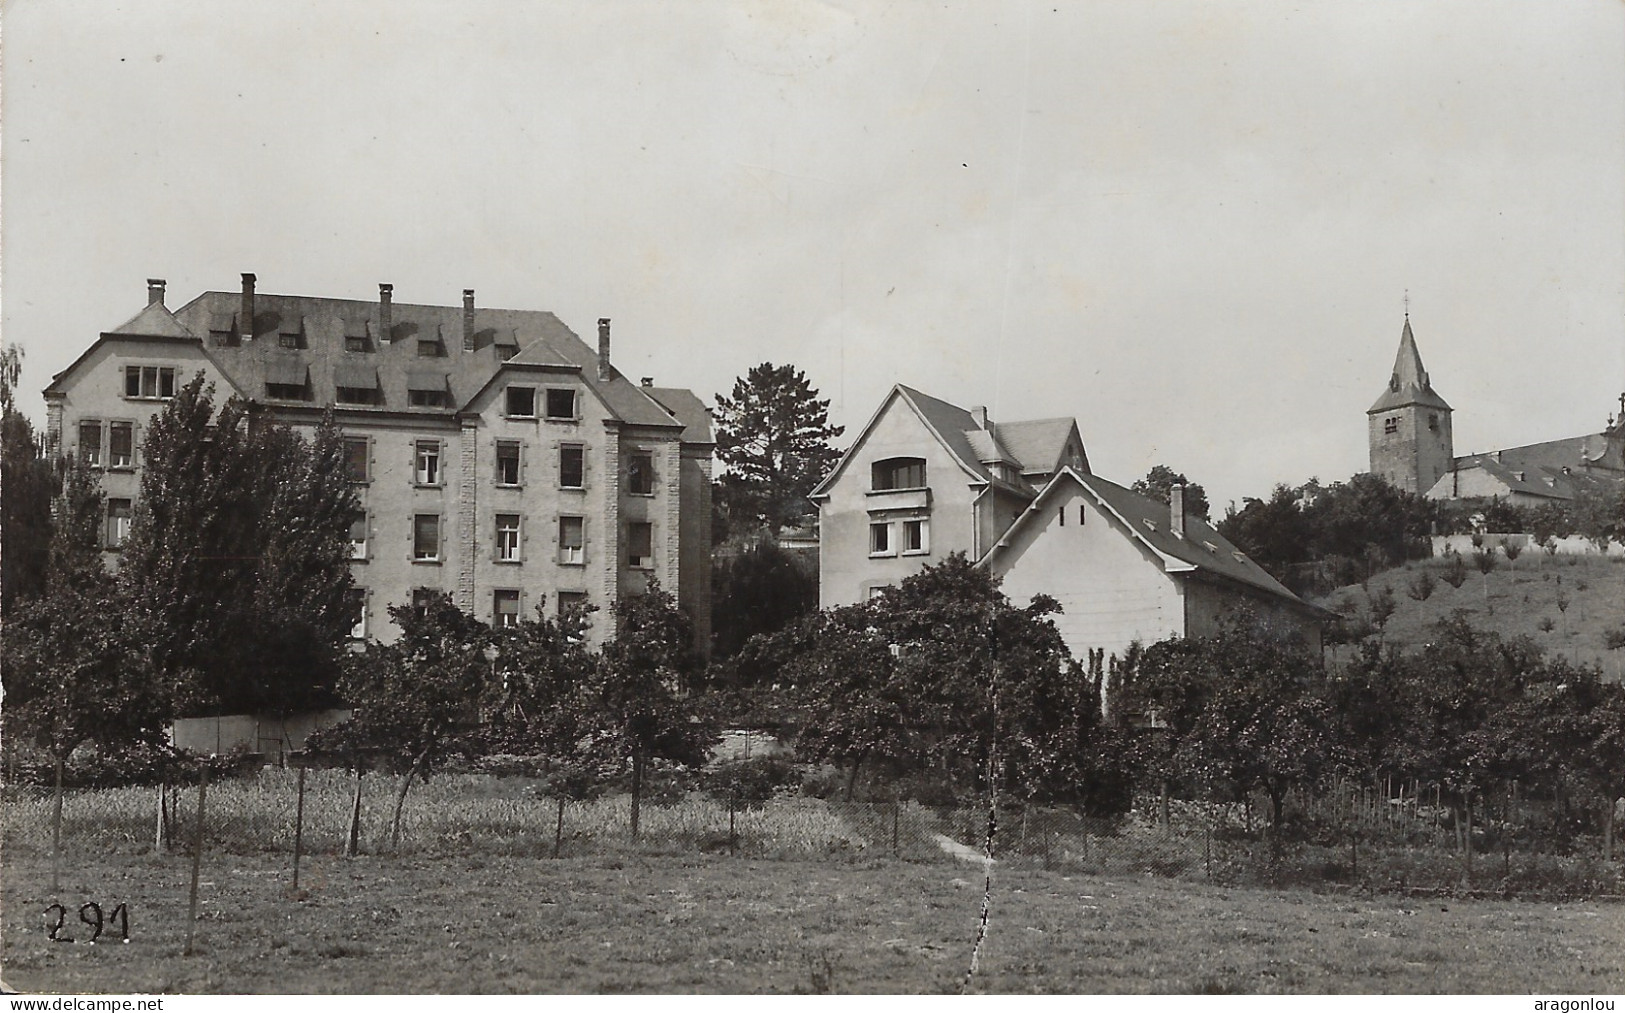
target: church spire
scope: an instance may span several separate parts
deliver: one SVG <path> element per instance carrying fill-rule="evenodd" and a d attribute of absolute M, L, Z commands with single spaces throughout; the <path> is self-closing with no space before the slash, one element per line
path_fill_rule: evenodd
<path fill-rule="evenodd" d="M 1450 411 L 1450 406 L 1432 389 L 1429 375 L 1423 365 L 1407 312 L 1388 388 L 1367 413 L 1380 412 L 1407 405 L 1420 405 Z"/>

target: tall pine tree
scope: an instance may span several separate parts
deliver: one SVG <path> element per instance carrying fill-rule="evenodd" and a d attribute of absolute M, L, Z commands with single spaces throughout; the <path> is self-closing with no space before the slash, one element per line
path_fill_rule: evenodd
<path fill-rule="evenodd" d="M 805 497 L 840 458 L 830 442 L 845 431 L 828 423 L 828 400 L 820 400 L 804 373 L 792 366 L 763 363 L 736 380 L 731 396 L 716 395 L 717 455 L 729 470 L 719 483 L 718 507 L 726 512 L 732 535 L 750 527 L 763 526 L 772 537 L 813 512 Z"/>

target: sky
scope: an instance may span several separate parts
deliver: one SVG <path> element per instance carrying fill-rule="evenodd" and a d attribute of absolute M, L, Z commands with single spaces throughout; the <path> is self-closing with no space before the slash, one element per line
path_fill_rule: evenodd
<path fill-rule="evenodd" d="M 0 30 L 0 326 L 25 352 L 23 408 L 42 419 L 39 390 L 97 337 L 142 309 L 147 277 L 166 278 L 172 308 L 256 272 L 260 292 L 370 299 L 389 281 L 399 302 L 456 305 L 469 287 L 481 305 L 552 311 L 584 337 L 610 316 L 619 369 L 713 397 L 764 360 L 803 368 L 853 438 L 895 382 L 1007 419 L 1076 416 L 1095 472 L 1126 485 L 1160 462 L 1204 485 L 1216 508 L 1311 478 L 1338 481 L 1367 468 L 1365 412 L 1386 385 L 1407 310 L 1434 388 L 1453 405 L 1457 454 L 1600 431 L 1625 390 L 1625 5 L 1615 0 L 1322 0 L 961 0 L 945 3 L 850 0 L 454 0 L 139 0 L 8 0 Z"/>

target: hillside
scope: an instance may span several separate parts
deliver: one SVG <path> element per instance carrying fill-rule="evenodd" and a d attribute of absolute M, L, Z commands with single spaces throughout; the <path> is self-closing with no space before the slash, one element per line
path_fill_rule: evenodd
<path fill-rule="evenodd" d="M 1510 564 L 1503 556 L 1487 578 L 1467 559 L 1467 579 L 1456 588 L 1444 579 L 1452 564 L 1446 559 L 1419 560 L 1374 576 L 1364 585 L 1345 586 L 1318 600 L 1319 604 L 1359 620 L 1372 618 L 1371 602 L 1389 589 L 1396 609 L 1381 631 L 1382 640 L 1409 649 L 1427 643 L 1437 622 L 1461 610 L 1475 627 L 1497 632 L 1504 637 L 1526 635 L 1536 640 L 1552 656 L 1562 655 L 1581 665 L 1600 665 L 1610 679 L 1625 679 L 1625 648 L 1608 649 L 1605 638 L 1609 632 L 1625 633 L 1625 561 L 1592 557 L 1524 554 Z M 1433 589 L 1425 600 L 1418 600 L 1410 594 L 1425 573 L 1432 577 Z M 1345 646 L 1336 649 L 1336 657 L 1346 658 L 1351 650 Z"/>

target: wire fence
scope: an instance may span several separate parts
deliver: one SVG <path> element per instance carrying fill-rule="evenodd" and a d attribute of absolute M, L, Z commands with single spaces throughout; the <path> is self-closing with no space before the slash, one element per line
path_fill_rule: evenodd
<path fill-rule="evenodd" d="M 987 801 L 934 806 L 912 801 L 867 801 L 784 792 L 753 808 L 697 789 L 653 791 L 642 801 L 634 837 L 631 798 L 624 793 L 581 802 L 551 797 L 535 779 L 448 773 L 409 787 L 402 802 L 400 776 L 329 769 L 298 770 L 269 767 L 208 785 L 201 822 L 197 784 L 65 790 L 58 829 L 53 788 L 12 783 L 0 789 L 0 844 L 10 856 L 49 857 L 70 870 L 76 860 L 111 853 L 154 855 L 261 854 L 284 855 L 294 888 L 302 856 L 388 855 L 455 858 L 502 854 L 543 859 L 622 854 L 710 854 L 792 860 L 880 857 L 912 862 L 979 862 L 984 856 L 990 816 Z M 1625 895 L 1625 861 L 1605 834 L 1550 835 L 1551 811 L 1515 798 L 1470 827 L 1422 786 L 1338 786 L 1316 797 L 1290 800 L 1291 821 L 1272 828 L 1261 800 L 1197 801 L 1158 794 L 1138 799 L 1131 812 L 1114 818 L 1089 818 L 1073 810 L 999 803 L 992 850 L 997 862 L 1078 874 L 1175 877 L 1194 881 L 1368 891 L 1541 897 Z"/>

